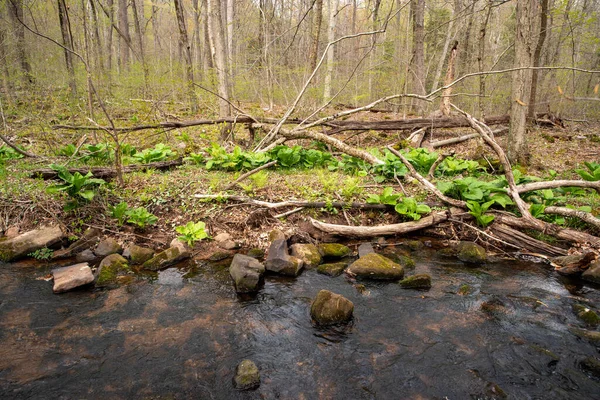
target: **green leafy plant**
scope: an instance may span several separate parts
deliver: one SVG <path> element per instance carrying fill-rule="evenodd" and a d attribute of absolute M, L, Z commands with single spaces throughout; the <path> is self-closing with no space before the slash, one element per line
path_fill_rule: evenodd
<path fill-rule="evenodd" d="M 53 185 L 47 188 L 47 192 L 50 193 L 64 192 L 72 198 L 77 199 L 82 199 L 87 201 L 91 201 L 95 195 L 95 190 L 100 186 L 106 183 L 103 179 L 93 178 L 92 172 L 88 172 L 85 176 L 78 172 L 70 173 L 65 167 L 58 165 L 51 165 L 51 168 L 58 172 L 58 176 L 64 183 L 57 185 Z"/>
<path fill-rule="evenodd" d="M 136 225 L 143 230 L 147 226 L 155 224 L 158 220 L 158 218 L 147 210 L 145 207 L 137 207 L 139 208 L 132 209 L 127 212 L 127 222 Z"/>
<path fill-rule="evenodd" d="M 401 196 L 393 193 L 393 189 L 391 187 L 387 187 L 383 189 L 382 193 L 378 195 L 376 194 L 370 194 L 366 201 L 367 203 L 372 204 L 383 204 L 395 206 L 397 204 L 398 200 Z"/>
<path fill-rule="evenodd" d="M 45 261 L 49 260 L 52 258 L 54 251 L 46 247 L 42 248 L 34 251 L 30 253 L 27 255 L 38 260 Z"/>
<path fill-rule="evenodd" d="M 455 175 L 459 173 L 466 172 L 472 173 L 482 168 L 478 162 L 471 160 L 466 160 L 457 158 L 452 156 L 444 159 L 444 160 L 438 167 L 435 171 L 443 175 Z"/>
<path fill-rule="evenodd" d="M 205 155 L 201 153 L 191 153 L 186 157 L 184 159 L 185 161 L 189 161 L 195 164 L 200 165 L 204 165 L 206 161 Z"/>
<path fill-rule="evenodd" d="M 363 188 L 360 186 L 361 180 L 357 177 L 347 177 L 342 184 L 341 193 L 343 197 L 347 200 L 349 200 L 355 195 L 362 193 Z"/>
<path fill-rule="evenodd" d="M 104 163 L 109 162 L 111 158 L 112 150 L 110 146 L 101 142 L 100 144 L 91 144 L 84 147 L 82 152 L 84 161 L 88 162 L 93 161 L 91 162 Z"/>
<path fill-rule="evenodd" d="M 479 180 L 473 177 L 467 177 L 460 179 L 456 179 L 450 182 L 438 182 L 437 187 L 443 193 L 455 198 L 468 201 L 483 202 L 492 200 L 496 203 L 504 207 L 513 203 L 504 187 L 505 181 L 499 180 L 488 182 Z"/>
<path fill-rule="evenodd" d="M 300 163 L 301 159 L 301 147 L 299 146 L 290 147 L 284 146 L 280 146 L 275 150 L 277 150 L 274 158 L 278 160 L 278 164 L 283 167 L 290 168 L 295 166 Z"/>
<path fill-rule="evenodd" d="M 600 180 L 600 164 L 593 162 L 584 162 L 584 164 L 587 168 L 587 170 L 583 169 L 576 169 L 575 172 L 583 179 L 587 181 L 596 181 Z"/>
<path fill-rule="evenodd" d="M 383 155 L 379 154 L 373 154 L 382 160 L 385 164 L 373 166 L 370 172 L 374 175 L 374 179 L 377 183 L 381 183 L 387 180 L 393 180 L 398 177 L 404 177 L 408 173 L 408 169 L 406 167 L 398 157 L 386 149 Z"/>
<path fill-rule="evenodd" d="M 74 155 L 76 150 L 76 146 L 73 144 L 67 144 L 58 150 L 57 155 L 62 156 L 70 157 Z"/>
<path fill-rule="evenodd" d="M 111 217 L 117 219 L 117 222 L 119 226 L 123 225 L 123 224 L 128 216 L 129 208 L 127 203 L 125 202 L 120 202 L 120 203 L 114 206 L 109 206 L 108 209 Z"/>
<path fill-rule="evenodd" d="M 25 157 L 12 148 L 8 146 L 3 145 L 1 146 L 0 147 L 0 160 L 4 161 L 12 159 L 19 159 Z"/>
<path fill-rule="evenodd" d="M 491 223 L 494 219 L 494 215 L 485 215 L 490 206 L 491 206 L 496 202 L 492 201 L 494 200 L 483 203 L 479 203 L 475 201 L 468 201 L 466 204 L 470 211 L 469 212 L 476 220 L 480 226 L 485 227 Z"/>
<path fill-rule="evenodd" d="M 534 218 L 539 218 L 544 214 L 545 208 L 546 206 L 543 204 L 531 204 L 529 210 L 531 214 Z"/>
<path fill-rule="evenodd" d="M 395 205 L 395 210 L 398 214 L 409 217 L 416 221 L 420 219 L 423 214 L 427 214 L 431 212 L 430 207 L 424 204 L 418 204 L 414 198 L 409 197 L 405 197 Z"/>
<path fill-rule="evenodd" d="M 426 174 L 438 158 L 438 153 L 434 152 L 430 152 L 426 149 L 422 148 L 415 148 L 404 154 L 406 158 L 415 168 L 419 172 Z"/>
<path fill-rule="evenodd" d="M 181 235 L 177 237 L 181 240 L 184 241 L 191 247 L 193 246 L 195 242 L 208 238 L 208 235 L 205 230 L 205 223 L 201 221 L 195 223 L 191 221 L 185 225 L 179 226 L 175 228 L 176 232 Z"/>
<path fill-rule="evenodd" d="M 133 153 L 133 158 L 139 162 L 146 164 L 148 163 L 155 162 L 163 161 L 176 155 L 176 153 L 172 151 L 170 147 L 162 143 L 160 143 L 155 145 L 155 147 L 146 149 L 140 152 Z"/>

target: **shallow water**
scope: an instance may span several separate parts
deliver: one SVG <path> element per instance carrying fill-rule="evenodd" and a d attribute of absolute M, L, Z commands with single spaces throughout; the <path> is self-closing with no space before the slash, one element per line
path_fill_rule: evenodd
<path fill-rule="evenodd" d="M 411 273 L 430 273 L 434 284 L 430 291 L 404 290 L 394 283 L 353 282 L 344 276 L 333 278 L 306 270 L 296 279 L 267 277 L 264 287 L 255 298 L 241 299 L 234 292 L 226 268 L 191 263 L 150 276 L 136 277 L 132 283 L 110 290 L 85 289 L 54 296 L 51 282 L 36 279 L 47 275 L 51 266 L 38 267 L 14 265 L 0 265 L 0 399 L 69 399 L 74 398 L 151 399 L 486 399 L 506 397 L 516 399 L 600 399 L 600 380 L 589 376 L 578 366 L 583 357 L 599 357 L 599 347 L 570 333 L 569 326 L 584 327 L 570 308 L 576 303 L 599 304 L 600 290 L 560 278 L 543 265 L 508 261 L 471 269 L 456 261 L 436 258 L 428 248 L 413 254 L 418 265 Z M 323 288 L 344 295 L 355 303 L 355 319 L 348 327 L 320 330 L 311 324 L 309 313 L 311 299 Z M 235 366 L 245 357 L 254 360 L 261 372 L 261 386 L 252 392 L 235 392 L 231 382 Z M 471 287 L 471 294 L 457 295 L 460 286 L 466 283 Z M 496 305 L 483 312 L 481 305 L 485 302 Z"/>

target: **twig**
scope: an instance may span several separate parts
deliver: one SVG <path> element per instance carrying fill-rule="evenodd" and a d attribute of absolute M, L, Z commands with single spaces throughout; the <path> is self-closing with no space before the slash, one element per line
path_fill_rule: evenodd
<path fill-rule="evenodd" d="M 232 183 L 225 187 L 223 190 L 226 191 L 231 189 L 240 182 L 250 176 L 260 171 L 268 168 L 276 164 L 277 164 L 277 160 L 275 160 L 270 162 L 252 170 L 242 175 Z"/>
<path fill-rule="evenodd" d="M 430 168 L 427 177 L 428 181 L 429 180 L 433 179 L 436 168 L 448 157 L 453 155 L 455 153 L 453 152 L 445 154 L 441 153 L 440 153 L 435 161 Z"/>
<path fill-rule="evenodd" d="M 299 207 L 280 214 L 275 215 L 274 218 L 279 219 L 279 218 L 283 218 L 303 210 L 305 208 L 303 207 Z"/>

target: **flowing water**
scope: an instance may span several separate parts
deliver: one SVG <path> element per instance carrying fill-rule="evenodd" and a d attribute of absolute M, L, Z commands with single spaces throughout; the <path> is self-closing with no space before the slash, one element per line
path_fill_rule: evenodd
<path fill-rule="evenodd" d="M 0 265 L 0 399 L 449 399 L 600 399 L 600 381 L 581 368 L 581 359 L 599 356 L 599 346 L 570 332 L 572 327 L 585 327 L 572 310 L 573 304 L 600 305 L 600 288 L 562 279 L 543 265 L 512 261 L 490 263 L 478 269 L 468 268 L 458 261 L 438 258 L 430 248 L 413 253 L 418 265 L 408 273 L 429 273 L 434 283 L 430 291 L 405 290 L 395 283 L 354 282 L 345 276 L 330 278 L 310 269 L 294 280 L 269 276 L 256 297 L 241 299 L 235 294 L 226 268 L 190 263 L 149 276 L 139 276 L 113 290 L 83 289 L 59 295 L 52 294 L 52 283 L 42 279 L 52 267 L 27 264 Z M 348 326 L 321 330 L 311 324 L 309 312 L 311 299 L 323 288 L 343 295 L 355 303 L 354 321 Z M 261 371 L 261 386 L 255 391 L 237 392 L 231 382 L 237 363 L 246 358 L 253 360 Z"/>

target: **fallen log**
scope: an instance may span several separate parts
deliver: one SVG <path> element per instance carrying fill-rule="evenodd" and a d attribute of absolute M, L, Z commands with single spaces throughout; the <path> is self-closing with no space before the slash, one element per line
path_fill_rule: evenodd
<path fill-rule="evenodd" d="M 122 167 L 122 172 L 126 173 L 138 171 L 144 171 L 149 169 L 166 170 L 183 164 L 183 160 L 181 158 L 176 160 L 157 162 L 145 164 L 137 164 L 127 165 Z M 91 172 L 95 178 L 111 178 L 117 175 L 116 169 L 109 167 L 81 167 L 77 168 L 70 168 L 67 170 L 71 173 L 80 172 L 83 176 L 89 172 Z M 58 178 L 58 172 L 53 169 L 47 168 L 33 170 L 29 173 L 31 178 L 41 178 L 45 180 L 54 179 Z"/>
<path fill-rule="evenodd" d="M 327 122 L 327 124 L 338 131 L 345 130 L 409 130 L 425 128 L 448 128 L 469 127 L 470 125 L 467 119 L 461 116 L 453 116 L 449 117 L 404 119 L 398 120 L 368 121 L 344 120 Z M 489 117 L 485 119 L 485 124 L 490 125 L 507 124 L 510 119 L 508 115 Z"/>
<path fill-rule="evenodd" d="M 517 230 L 513 229 L 506 225 L 496 223 L 491 226 L 490 229 L 495 236 L 504 241 L 509 243 L 518 248 L 527 250 L 528 251 L 553 257 L 558 256 L 563 256 L 567 254 L 567 250 L 554 246 L 533 238 Z"/>

